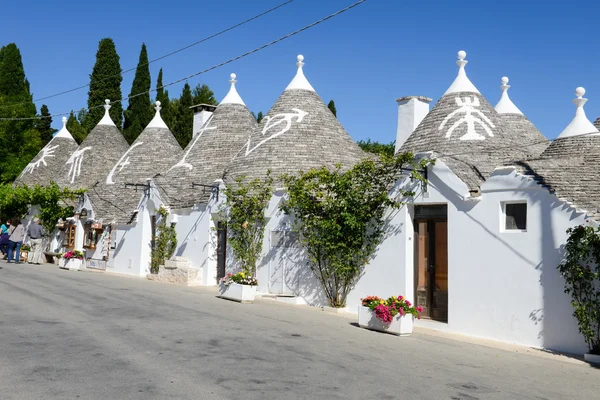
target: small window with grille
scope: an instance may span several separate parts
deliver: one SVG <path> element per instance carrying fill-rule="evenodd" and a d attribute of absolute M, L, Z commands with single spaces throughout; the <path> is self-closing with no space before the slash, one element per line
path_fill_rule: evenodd
<path fill-rule="evenodd" d="M 502 209 L 503 210 L 502 217 L 502 230 L 507 231 L 519 231 L 523 232 L 527 230 L 527 202 L 502 202 Z"/>

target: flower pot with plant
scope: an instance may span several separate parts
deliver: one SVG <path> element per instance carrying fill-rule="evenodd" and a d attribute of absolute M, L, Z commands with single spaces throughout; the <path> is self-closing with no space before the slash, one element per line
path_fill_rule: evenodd
<path fill-rule="evenodd" d="M 83 264 L 84 252 L 76 250 L 72 250 L 63 254 L 61 259 L 65 260 L 64 261 L 64 267 L 61 268 L 72 270 L 80 270 Z"/>
<path fill-rule="evenodd" d="M 258 283 L 256 279 L 244 272 L 239 272 L 235 274 L 230 273 L 220 280 L 219 297 L 230 300 L 237 301 L 243 303 L 253 303 L 256 294 L 256 290 Z"/>
<path fill-rule="evenodd" d="M 407 336 L 411 334 L 413 330 L 413 323 L 414 317 L 419 319 L 422 311 L 422 307 L 413 307 L 410 301 L 401 296 L 394 296 L 387 299 L 383 299 L 376 296 L 369 296 L 360 300 L 362 304 L 359 308 L 359 326 L 369 329 L 379 331 L 386 332 L 402 336 Z"/>

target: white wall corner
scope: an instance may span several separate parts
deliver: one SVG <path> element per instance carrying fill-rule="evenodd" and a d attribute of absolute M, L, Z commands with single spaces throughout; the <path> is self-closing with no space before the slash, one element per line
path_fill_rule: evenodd
<path fill-rule="evenodd" d="M 429 104 L 432 100 L 431 98 L 420 96 L 405 96 L 397 99 L 398 107 L 398 123 L 395 147 L 395 151 L 396 153 L 429 112 Z"/>

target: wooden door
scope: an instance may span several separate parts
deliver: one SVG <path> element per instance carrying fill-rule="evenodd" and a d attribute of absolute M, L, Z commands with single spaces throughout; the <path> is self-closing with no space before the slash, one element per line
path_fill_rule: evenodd
<path fill-rule="evenodd" d="M 227 238 L 227 231 L 225 223 L 220 220 L 217 224 L 217 281 L 226 276 L 226 260 Z"/>
<path fill-rule="evenodd" d="M 448 264 L 447 241 L 447 222 L 444 218 L 426 219 L 419 219 L 414 221 L 415 233 L 415 291 L 416 305 L 423 307 L 423 317 L 447 322 L 448 314 Z"/>

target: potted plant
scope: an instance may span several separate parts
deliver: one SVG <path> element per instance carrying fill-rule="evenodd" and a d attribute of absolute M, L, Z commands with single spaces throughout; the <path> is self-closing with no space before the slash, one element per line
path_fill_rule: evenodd
<path fill-rule="evenodd" d="M 80 270 L 82 267 L 84 255 L 85 254 L 81 251 L 76 250 L 72 250 L 62 255 L 62 259 L 64 259 L 64 266 L 63 268 L 71 270 Z"/>
<path fill-rule="evenodd" d="M 244 272 L 239 272 L 235 274 L 230 273 L 220 280 L 219 297 L 243 303 L 253 303 L 256 293 L 256 288 L 258 283 L 255 277 L 251 276 Z"/>
<path fill-rule="evenodd" d="M 413 323 L 414 317 L 420 318 L 422 307 L 413 307 L 410 301 L 401 296 L 391 297 L 385 300 L 376 296 L 369 296 L 360 300 L 362 304 L 359 308 L 359 326 L 373 330 L 391 333 L 402 336 L 407 336 L 411 334 L 413 330 Z"/>

